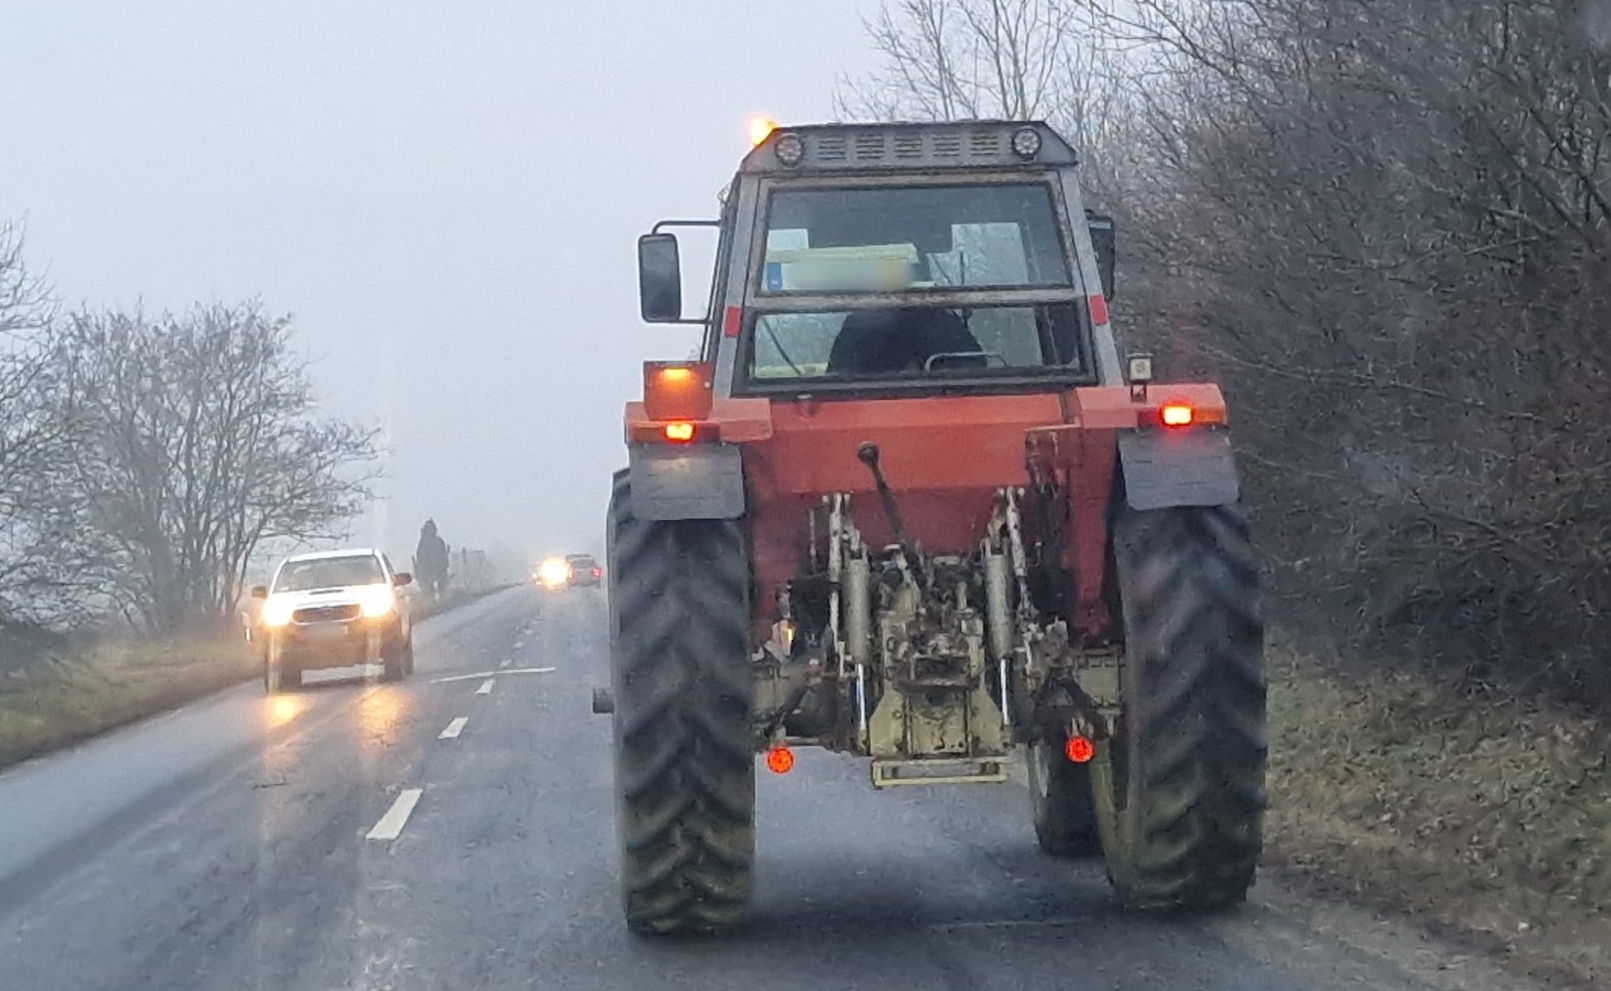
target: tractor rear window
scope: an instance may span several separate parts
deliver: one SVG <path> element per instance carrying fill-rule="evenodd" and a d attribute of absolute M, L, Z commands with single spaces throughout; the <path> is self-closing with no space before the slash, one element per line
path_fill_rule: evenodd
<path fill-rule="evenodd" d="M 936 376 L 1021 374 L 1042 370 L 1084 372 L 1080 315 L 1074 303 L 1015 307 L 1006 306 L 969 308 L 915 307 L 808 313 L 770 313 L 758 315 L 752 334 L 750 377 L 757 382 L 808 379 L 881 379 Z"/>
<path fill-rule="evenodd" d="M 1070 270 L 1061 245 L 1050 189 L 1043 182 L 888 188 L 782 189 L 771 194 L 765 261 L 760 277 L 761 293 L 887 291 L 934 289 L 1070 286 Z"/>

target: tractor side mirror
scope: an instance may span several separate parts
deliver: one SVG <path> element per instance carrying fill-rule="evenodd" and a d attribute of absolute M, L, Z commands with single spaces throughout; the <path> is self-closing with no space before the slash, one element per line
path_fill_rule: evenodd
<path fill-rule="evenodd" d="M 411 573 L 407 572 L 396 572 L 393 577 L 393 585 L 397 587 L 403 587 L 412 583 L 413 577 Z"/>
<path fill-rule="evenodd" d="M 268 589 L 264 586 L 258 585 L 252 587 L 250 591 L 251 597 L 257 599 L 266 599 L 268 595 Z"/>
<path fill-rule="evenodd" d="M 1091 242 L 1095 253 L 1104 297 L 1111 301 L 1115 296 L 1116 238 L 1114 223 L 1111 217 L 1090 214 L 1087 218 Z"/>
<path fill-rule="evenodd" d="M 653 233 L 641 236 L 638 241 L 638 256 L 640 299 L 640 310 L 643 321 L 651 323 L 676 323 L 682 318 L 682 292 L 678 241 L 675 235 L 667 233 Z"/>

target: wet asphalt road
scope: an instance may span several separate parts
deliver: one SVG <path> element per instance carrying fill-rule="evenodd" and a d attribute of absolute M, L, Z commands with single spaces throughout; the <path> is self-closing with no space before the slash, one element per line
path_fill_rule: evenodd
<path fill-rule="evenodd" d="M 1168 922 L 1128 917 L 1111 906 L 1099 866 L 1050 861 L 1037 853 L 1020 785 L 873 793 L 861 761 L 804 752 L 792 774 L 760 780 L 758 897 L 754 925 L 722 940 L 644 940 L 625 933 L 617 911 L 608 718 L 589 713 L 590 687 L 606 682 L 603 595 L 586 589 L 552 597 L 521 587 L 421 624 L 416 677 L 396 686 L 343 677 L 274 700 L 246 685 L 152 722 L 0 774 L 0 988 L 4 991 L 113 991 L 576 988 L 591 991 L 835 989 L 1058 989 L 1205 989 L 1239 991 L 1426 988 L 1394 965 L 1314 932 L 1284 910 L 1257 903 L 1225 918 Z"/>

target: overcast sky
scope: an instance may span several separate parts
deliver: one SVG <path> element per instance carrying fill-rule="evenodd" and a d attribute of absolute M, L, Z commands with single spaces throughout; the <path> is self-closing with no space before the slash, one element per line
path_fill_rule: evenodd
<path fill-rule="evenodd" d="M 610 472 L 624 463 L 620 406 L 639 392 L 641 360 L 685 357 L 696 335 L 682 328 L 647 327 L 637 319 L 634 238 L 660 217 L 708 216 L 747 146 L 745 121 L 757 111 L 794 123 L 829 119 L 835 78 L 872 62 L 859 19 L 877 0 L 617 2 L 352 0 L 309 2 L 0 0 L 0 217 L 26 218 L 30 265 L 46 271 L 65 303 L 181 308 L 196 300 L 260 297 L 272 312 L 291 312 L 331 409 L 386 426 L 391 442 L 385 500 L 357 531 L 406 557 L 427 514 L 455 546 L 512 545 L 532 554 L 600 548 Z"/>

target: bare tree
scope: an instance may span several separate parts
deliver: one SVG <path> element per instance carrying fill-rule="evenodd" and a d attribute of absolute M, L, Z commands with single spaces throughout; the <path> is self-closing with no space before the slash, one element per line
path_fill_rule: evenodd
<path fill-rule="evenodd" d="M 226 616 L 239 594 L 252 554 L 262 541 L 340 536 L 369 498 L 366 466 L 374 459 L 377 433 L 318 415 L 307 370 L 290 348 L 290 318 L 267 316 L 257 304 L 201 306 L 181 316 L 82 312 L 70 317 L 67 333 L 73 415 L 86 424 L 89 439 L 79 449 L 75 475 L 97 529 L 112 543 L 120 570 L 113 592 L 127 615 L 146 630 L 169 631 L 195 619 Z"/>
<path fill-rule="evenodd" d="M 1120 329 L 1166 355 L 1165 372 L 1218 377 L 1231 393 L 1248 493 L 1280 588 L 1351 634 L 1427 635 L 1426 645 L 1463 663 L 1510 662 L 1515 672 L 1611 697 L 1611 671 L 1591 648 L 1611 633 L 1603 603 L 1611 596 L 1611 420 L 1593 415 L 1611 379 L 1604 329 L 1611 324 L 1611 58 L 1606 4 L 1526 0 L 1426 0 L 1370 5 L 1342 0 L 903 0 L 867 24 L 885 67 L 872 78 L 841 83 L 841 106 L 878 117 L 1043 116 L 1077 137 L 1097 169 L 1085 179 L 1124 233 Z"/>
<path fill-rule="evenodd" d="M 884 64 L 869 77 L 841 79 L 835 98 L 836 111 L 847 118 L 884 120 L 1047 119 L 1091 156 L 1099 153 L 1105 133 L 1116 123 L 1118 94 L 1113 51 L 1088 30 L 1089 16 L 1078 0 L 898 0 L 884 5 L 875 17 L 864 19 L 865 30 Z"/>
<path fill-rule="evenodd" d="M 1611 61 L 1556 3 L 1539 0 L 1429 0 L 1367 7 L 1330 0 L 1129 0 L 1104 5 L 1103 30 L 1144 55 L 1131 64 L 1149 77 L 1136 111 L 1148 136 L 1126 197 L 1155 327 L 1185 365 L 1215 368 L 1233 388 L 1246 459 L 1278 559 L 1308 568 L 1288 586 L 1300 592 L 1316 582 L 1346 591 L 1347 604 L 1379 632 L 1429 634 L 1427 644 L 1463 662 L 1502 661 L 1529 677 L 1547 676 L 1602 697 L 1611 691 L 1611 673 L 1586 645 L 1605 637 L 1606 558 L 1611 535 L 1603 493 L 1611 479 L 1611 426 L 1584 415 L 1611 373 L 1602 339 L 1611 304 Z M 1282 507 L 1303 506 L 1302 526 Z"/>
<path fill-rule="evenodd" d="M 60 621 L 81 609 L 94 588 L 87 544 L 76 525 L 75 508 L 61 493 L 77 431 L 74 421 L 59 414 L 55 401 L 62 387 L 59 343 L 50 330 L 55 303 L 47 282 L 31 273 L 24 263 L 24 232 L 18 223 L 0 223 L 0 629 Z"/>

